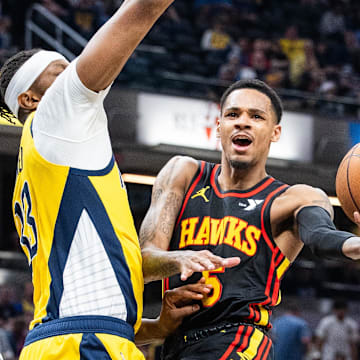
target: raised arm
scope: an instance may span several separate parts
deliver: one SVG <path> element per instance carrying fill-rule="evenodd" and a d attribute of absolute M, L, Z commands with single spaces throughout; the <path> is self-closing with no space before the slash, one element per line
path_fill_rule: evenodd
<path fill-rule="evenodd" d="M 128 59 L 137 46 L 160 16 L 174 0 L 125 0 L 121 6 L 115 13 L 97 32 L 88 43 L 79 57 L 77 65 L 77 71 L 81 80 L 86 87 L 94 91 L 99 91 L 104 89 L 113 82 L 120 72 Z"/>
<path fill-rule="evenodd" d="M 176 156 L 167 163 L 158 175 L 153 188 L 151 205 L 145 217 L 140 230 L 140 244 L 142 249 L 144 281 L 147 282 L 157 280 L 173 275 L 177 273 L 181 273 L 181 279 L 185 280 L 195 272 L 201 272 L 207 270 L 213 270 L 219 267 L 228 267 L 237 265 L 240 261 L 239 258 L 232 258 L 224 259 L 214 255 L 209 251 L 192 251 L 188 250 L 182 251 L 167 251 L 171 240 L 176 220 L 182 204 L 183 199 L 191 181 L 198 168 L 198 162 L 192 158 L 186 157 Z"/>

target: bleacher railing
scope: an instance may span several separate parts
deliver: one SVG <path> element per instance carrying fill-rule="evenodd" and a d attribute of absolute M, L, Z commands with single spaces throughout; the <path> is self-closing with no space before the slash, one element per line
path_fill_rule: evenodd
<path fill-rule="evenodd" d="M 77 45 L 82 48 L 87 44 L 87 40 L 56 16 L 44 7 L 38 4 L 34 4 L 28 11 L 26 16 L 25 31 L 25 46 L 27 50 L 33 48 L 33 36 L 34 34 L 44 41 L 51 48 L 61 53 L 70 60 L 74 59 L 76 56 L 64 43 L 64 36 L 68 36 Z M 54 36 L 39 26 L 34 20 L 36 18 L 41 21 L 41 19 L 51 24 L 52 28 L 54 31 L 55 36 Z"/>

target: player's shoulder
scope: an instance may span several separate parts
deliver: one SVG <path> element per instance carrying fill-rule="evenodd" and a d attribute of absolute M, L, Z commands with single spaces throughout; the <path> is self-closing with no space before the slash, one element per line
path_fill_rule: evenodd
<path fill-rule="evenodd" d="M 291 197 L 305 203 L 306 203 L 313 200 L 328 198 L 326 194 L 322 189 L 305 184 L 298 184 L 290 186 L 289 186 L 287 190 L 285 191 L 283 195 L 286 196 Z"/>
<path fill-rule="evenodd" d="M 281 220 L 285 215 L 296 215 L 303 207 L 310 206 L 319 206 L 325 208 L 331 215 L 332 211 L 332 208 L 329 200 L 326 194 L 323 190 L 304 184 L 297 184 L 288 187 L 284 192 L 275 199 L 272 208 L 272 215 L 274 219 L 278 216 Z"/>
<path fill-rule="evenodd" d="M 157 177 L 156 184 L 166 184 L 167 187 L 183 189 L 186 189 L 197 172 L 199 168 L 199 162 L 193 158 L 187 156 L 177 155 L 169 160 L 164 166 L 159 173 Z"/>
<path fill-rule="evenodd" d="M 165 167 L 170 168 L 172 168 L 174 172 L 185 175 L 191 175 L 195 174 L 199 167 L 199 161 L 191 157 L 187 156 L 179 155 L 175 155 L 177 156 L 172 157 L 165 166 Z"/>

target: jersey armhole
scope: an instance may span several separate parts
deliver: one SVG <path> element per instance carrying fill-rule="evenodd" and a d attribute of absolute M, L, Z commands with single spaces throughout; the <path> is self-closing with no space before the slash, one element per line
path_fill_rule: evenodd
<path fill-rule="evenodd" d="M 271 192 L 266 198 L 263 204 L 261 211 L 261 229 L 264 238 L 268 246 L 273 252 L 277 247 L 275 241 L 273 238 L 270 219 L 270 212 L 272 204 L 276 197 L 280 195 L 289 188 L 290 185 L 284 184 Z"/>

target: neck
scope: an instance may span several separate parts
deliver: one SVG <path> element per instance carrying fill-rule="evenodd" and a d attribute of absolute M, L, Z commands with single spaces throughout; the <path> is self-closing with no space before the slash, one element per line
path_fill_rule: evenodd
<path fill-rule="evenodd" d="M 34 110 L 28 110 L 20 109 L 19 112 L 18 120 L 24 125 L 25 122 L 28 117 Z"/>
<path fill-rule="evenodd" d="M 265 166 L 260 166 L 250 167 L 246 169 L 237 169 L 233 167 L 227 162 L 225 163 L 223 160 L 220 174 L 218 179 L 219 184 L 222 190 L 226 191 L 231 190 L 246 190 L 254 186 L 262 180 L 268 175 L 265 170 Z"/>

